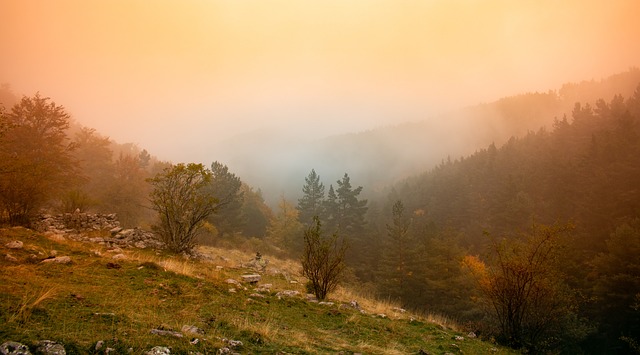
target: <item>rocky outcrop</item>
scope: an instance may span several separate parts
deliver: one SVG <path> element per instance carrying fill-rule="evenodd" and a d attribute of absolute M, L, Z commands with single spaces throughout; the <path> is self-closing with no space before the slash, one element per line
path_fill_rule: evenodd
<path fill-rule="evenodd" d="M 165 245 L 155 237 L 153 233 L 139 228 L 125 229 L 121 227 L 116 214 L 96 214 L 75 212 L 55 215 L 42 215 L 33 222 L 34 229 L 43 233 L 53 240 L 61 240 L 68 239 L 78 241 L 97 243 L 112 248 L 144 248 L 161 249 Z M 94 231 L 105 231 L 106 236 L 96 236 Z"/>

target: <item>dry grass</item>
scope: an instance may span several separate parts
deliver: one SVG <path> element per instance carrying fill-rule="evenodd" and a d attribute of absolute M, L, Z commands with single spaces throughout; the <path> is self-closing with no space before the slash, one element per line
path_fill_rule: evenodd
<path fill-rule="evenodd" d="M 343 287 L 339 287 L 331 294 L 331 298 L 341 302 L 350 302 L 355 300 L 364 311 L 371 314 L 383 314 L 392 319 L 419 319 L 419 320 L 437 324 L 447 329 L 458 331 L 462 328 L 453 320 L 443 315 L 429 313 L 427 314 L 413 314 L 407 311 L 403 311 L 399 303 L 388 300 L 380 300 L 369 294 L 362 294 L 350 289 Z M 357 321 L 357 317 L 352 319 L 351 321 Z"/>
<path fill-rule="evenodd" d="M 10 321 L 17 321 L 24 324 L 28 322 L 34 309 L 45 301 L 54 297 L 56 293 L 54 286 L 48 288 L 44 287 L 38 292 L 33 292 L 27 291 L 23 296 L 22 300 L 18 309 L 14 315 L 10 319 Z"/>

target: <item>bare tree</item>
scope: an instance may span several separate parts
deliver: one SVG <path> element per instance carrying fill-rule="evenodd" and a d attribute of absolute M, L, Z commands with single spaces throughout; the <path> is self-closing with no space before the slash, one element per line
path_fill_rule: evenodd
<path fill-rule="evenodd" d="M 341 275 L 345 268 L 344 258 L 347 248 L 344 239 L 340 244 L 336 233 L 329 237 L 322 236 L 321 229 L 321 224 L 319 218 L 314 216 L 312 225 L 305 231 L 304 240 L 304 248 L 302 260 L 303 274 L 309 279 L 310 287 L 319 300 L 325 299 L 328 293 L 333 291 L 339 284 Z"/>

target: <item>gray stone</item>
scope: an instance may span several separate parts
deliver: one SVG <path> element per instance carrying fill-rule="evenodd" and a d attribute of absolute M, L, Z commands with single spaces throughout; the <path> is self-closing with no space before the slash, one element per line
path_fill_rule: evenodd
<path fill-rule="evenodd" d="M 236 285 L 240 283 L 237 280 L 233 279 L 228 279 L 224 281 L 229 284 L 233 284 Z"/>
<path fill-rule="evenodd" d="M 167 355 L 171 354 L 170 349 L 167 347 L 158 346 L 154 347 L 150 350 L 146 352 L 145 351 L 145 355 Z"/>
<path fill-rule="evenodd" d="M 42 340 L 37 343 L 36 352 L 37 354 L 50 355 L 67 355 L 63 345 L 60 344 L 53 341 L 47 340 Z"/>
<path fill-rule="evenodd" d="M 68 264 L 72 262 L 71 258 L 68 256 L 62 256 L 60 257 L 56 257 L 43 260 L 42 263 L 53 263 Z"/>
<path fill-rule="evenodd" d="M 19 260 L 13 256 L 9 254 L 6 254 L 5 257 L 6 260 L 13 262 L 17 262 Z"/>
<path fill-rule="evenodd" d="M 14 240 L 16 241 L 12 241 L 6 244 L 5 245 L 6 248 L 13 249 L 22 249 L 23 247 L 23 242 L 18 240 Z"/>
<path fill-rule="evenodd" d="M 248 275 L 242 275 L 241 277 L 243 282 L 248 283 L 254 284 L 259 282 L 261 278 L 261 275 L 255 274 L 252 274 Z"/>
<path fill-rule="evenodd" d="M 96 342 L 96 344 L 94 348 L 96 351 L 101 349 L 104 345 L 104 341 L 100 340 L 101 341 Z"/>
<path fill-rule="evenodd" d="M 179 338 L 180 338 L 184 337 L 182 333 L 168 330 L 152 329 L 150 332 L 153 334 L 164 336 L 171 336 Z"/>
<path fill-rule="evenodd" d="M 31 353 L 26 345 L 16 342 L 8 341 L 0 345 L 0 355 L 31 355 Z"/>
<path fill-rule="evenodd" d="M 204 331 L 201 329 L 195 326 L 191 325 L 184 325 L 181 329 L 181 331 L 184 333 L 197 334 L 204 334 Z"/>
<path fill-rule="evenodd" d="M 55 233 L 53 233 L 49 235 L 48 234 L 47 238 L 53 241 L 60 242 L 65 241 L 66 239 L 63 235 Z"/>
<path fill-rule="evenodd" d="M 294 297 L 299 295 L 300 293 L 299 291 L 291 290 L 286 290 L 279 292 L 276 294 L 276 298 L 277 296 L 280 300 L 283 297 Z"/>

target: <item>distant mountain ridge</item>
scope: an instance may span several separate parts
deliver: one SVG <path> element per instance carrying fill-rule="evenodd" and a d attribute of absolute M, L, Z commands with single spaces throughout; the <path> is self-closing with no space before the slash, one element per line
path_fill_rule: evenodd
<path fill-rule="evenodd" d="M 313 167 L 319 174 L 326 186 L 334 182 L 346 172 L 350 174 L 354 183 L 365 187 L 364 195 L 380 191 L 396 182 L 429 169 L 444 160 L 468 155 L 493 143 L 500 145 L 512 137 L 517 137 L 550 125 L 557 117 L 570 116 L 576 102 L 593 105 L 597 99 L 611 100 L 614 95 L 630 96 L 640 81 L 640 69 L 632 68 L 627 71 L 603 79 L 564 84 L 561 88 L 543 93 L 535 92 L 506 97 L 493 102 L 480 104 L 429 119 L 376 128 L 362 132 L 337 135 L 314 141 L 305 141 L 303 137 L 290 138 L 275 130 L 238 137 L 233 141 L 234 147 L 228 155 L 220 158 L 235 172 L 251 185 L 260 187 L 265 194 L 265 199 L 272 204 L 283 194 L 289 199 L 295 199 L 299 197 L 304 178 Z"/>

